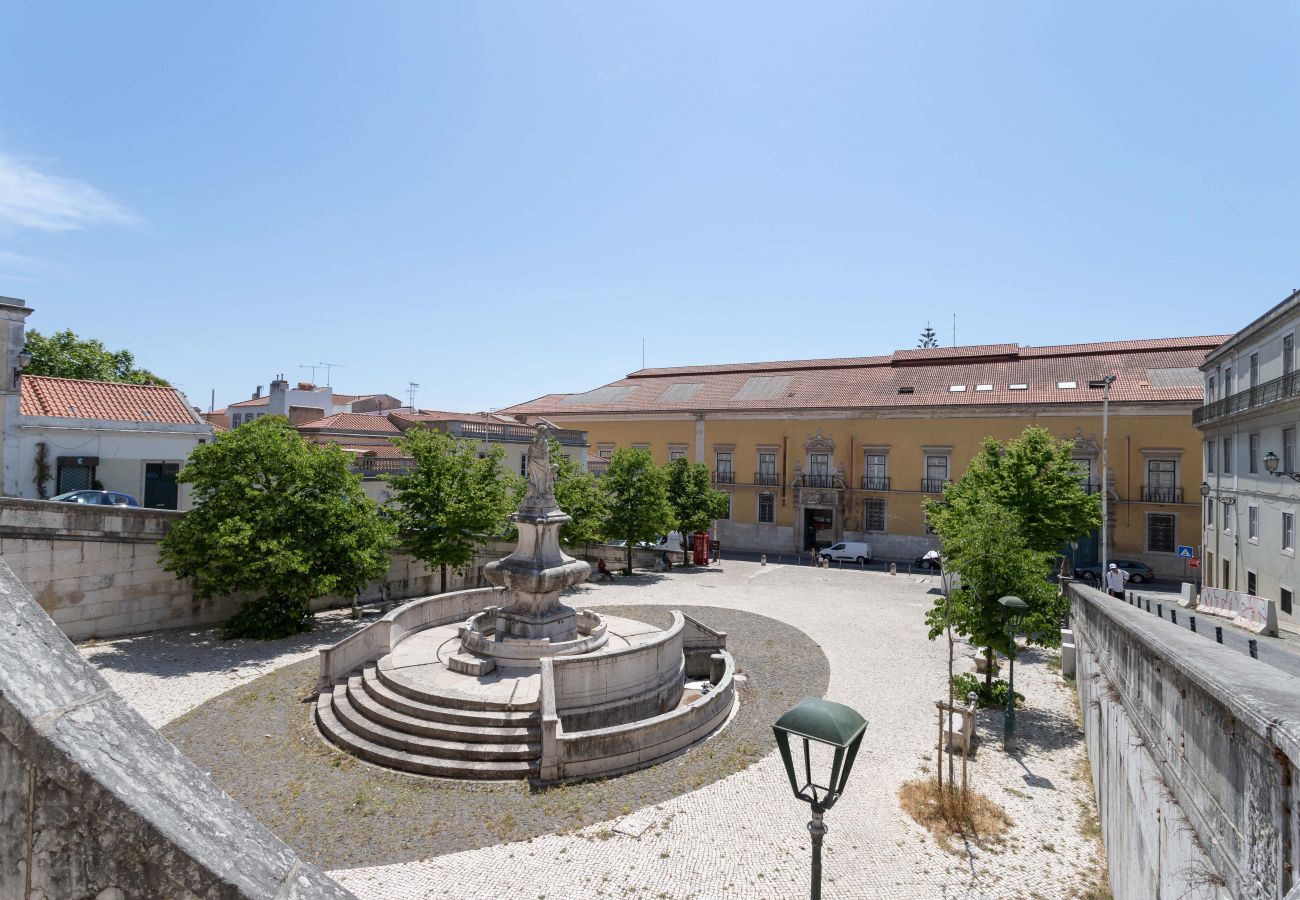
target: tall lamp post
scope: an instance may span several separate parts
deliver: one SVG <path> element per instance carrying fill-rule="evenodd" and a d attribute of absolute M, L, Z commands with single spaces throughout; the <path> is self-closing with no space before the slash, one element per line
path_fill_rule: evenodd
<path fill-rule="evenodd" d="M 807 826 L 812 842 L 811 899 L 821 899 L 821 848 L 827 829 L 822 820 L 823 813 L 831 808 L 842 794 L 867 727 L 867 721 L 850 707 L 825 700 L 805 698 L 793 709 L 782 715 L 772 727 L 790 784 L 795 797 L 811 805 L 812 819 Z M 814 776 L 811 743 L 824 745 L 832 750 L 830 772 L 819 771 L 815 774 L 825 781 L 820 785 Z M 791 736 L 796 738 L 792 753 Z"/>
<path fill-rule="evenodd" d="M 1089 389 L 1103 389 L 1103 435 L 1101 453 L 1102 522 L 1101 527 L 1100 570 L 1103 575 L 1107 571 L 1108 557 L 1107 537 L 1108 523 L 1108 460 L 1107 456 L 1108 440 L 1108 411 L 1110 387 L 1118 377 L 1112 374 L 1089 382 Z"/>
<path fill-rule="evenodd" d="M 1016 654 L 1015 635 L 1016 625 L 1020 618 L 1028 610 L 1028 604 L 1019 597 L 1009 595 L 1001 597 L 998 601 L 1004 608 L 1008 626 L 1008 653 L 1009 671 L 1007 701 L 1004 716 L 1004 752 L 1009 753 L 1014 750 L 1015 737 L 1014 676 L 1014 662 Z"/>

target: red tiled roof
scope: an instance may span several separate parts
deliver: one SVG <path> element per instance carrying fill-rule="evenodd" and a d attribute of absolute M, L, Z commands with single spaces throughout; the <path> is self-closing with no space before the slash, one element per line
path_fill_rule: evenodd
<path fill-rule="evenodd" d="M 201 424 L 175 388 L 170 387 L 113 383 L 35 375 L 23 375 L 20 380 L 21 392 L 21 411 L 22 415 L 90 419 L 109 421 L 141 422 L 192 425 Z"/>
<path fill-rule="evenodd" d="M 1109 373 L 1118 377 L 1110 392 L 1113 402 L 1199 402 L 1204 395 L 1199 373 L 1195 372 L 1207 353 L 1224 341 L 1224 336 L 1213 336 L 1027 348 L 1011 345 L 903 351 L 890 357 L 806 361 L 806 365 L 786 363 L 641 371 L 603 387 L 625 390 L 590 392 L 592 402 L 584 403 L 582 394 L 551 394 L 503 410 L 510 414 L 581 416 L 593 413 L 666 412 L 716 410 L 902 408 L 949 406 L 1100 403 L 1102 392 L 1088 389 L 1088 381 Z M 700 386 L 678 401 L 668 387 L 687 382 Z M 1076 388 L 1057 387 L 1074 381 Z M 1013 383 L 1027 388 L 1011 390 Z"/>
<path fill-rule="evenodd" d="M 398 447 L 392 444 L 379 444 L 381 445 L 366 446 L 346 445 L 341 447 L 346 451 L 359 455 L 367 455 L 382 458 L 405 458 L 404 452 Z"/>
<path fill-rule="evenodd" d="M 399 434 L 399 429 L 385 417 L 354 413 L 339 413 L 330 416 L 300 424 L 299 429 L 344 431 L 355 432 L 367 432 L 387 434 Z"/>
<path fill-rule="evenodd" d="M 378 411 L 381 415 L 386 413 L 391 416 L 414 422 L 456 421 L 475 422 L 482 422 L 486 419 L 492 423 L 519 424 L 517 420 L 511 417 L 493 413 L 464 413 L 422 409 L 418 413 L 402 412 L 394 410 Z"/>

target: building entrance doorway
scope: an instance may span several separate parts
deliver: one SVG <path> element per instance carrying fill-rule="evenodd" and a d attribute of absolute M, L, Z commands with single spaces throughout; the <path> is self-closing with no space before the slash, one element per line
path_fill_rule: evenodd
<path fill-rule="evenodd" d="M 145 486 L 144 507 L 177 510 L 178 502 L 177 476 L 179 469 L 179 463 L 147 463 L 145 467 Z"/>
<path fill-rule="evenodd" d="M 830 546 L 834 543 L 834 515 L 832 510 L 826 509 L 806 509 L 804 513 L 804 543 L 803 550 L 820 549 Z"/>

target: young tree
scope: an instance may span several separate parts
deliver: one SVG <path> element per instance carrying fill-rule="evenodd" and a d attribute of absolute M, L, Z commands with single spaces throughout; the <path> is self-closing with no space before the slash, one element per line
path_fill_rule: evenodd
<path fill-rule="evenodd" d="M 279 638 L 311 628 L 310 600 L 331 593 L 351 595 L 388 570 L 393 531 L 364 493 L 358 478 L 350 470 L 350 456 L 338 447 L 308 444 L 283 417 L 267 416 L 241 428 L 217 436 L 213 443 L 196 447 L 178 480 L 191 485 L 195 507 L 173 526 L 162 542 L 162 557 L 168 571 L 194 580 L 196 596 L 203 599 L 238 592 L 261 593 L 243 605 L 224 627 L 228 637 Z"/>
<path fill-rule="evenodd" d="M 555 482 L 555 496 L 559 507 L 573 519 L 561 527 L 559 535 L 562 543 L 569 546 L 588 545 L 602 540 L 609 512 L 609 496 L 601 480 L 591 473 L 582 469 L 577 461 L 563 453 L 558 442 L 550 441 L 550 459 L 557 467 Z"/>
<path fill-rule="evenodd" d="M 942 536 L 946 520 L 968 516 L 971 507 L 988 500 L 1013 511 L 1028 548 L 1045 552 L 1057 552 L 1070 541 L 1100 526 L 1100 495 L 1086 493 L 1080 481 L 1081 471 L 1072 458 L 1072 442 L 1055 440 L 1047 429 L 1031 425 L 1004 446 L 988 437 L 960 480 L 945 487 L 941 504 L 927 504 L 927 517 Z"/>
<path fill-rule="evenodd" d="M 684 458 L 679 458 L 666 465 L 668 498 L 673 511 L 676 530 L 680 533 L 683 553 L 687 550 L 687 534 L 706 531 L 714 520 L 727 514 L 729 500 L 727 494 L 712 488 L 709 467 L 703 463 L 693 463 Z"/>
<path fill-rule="evenodd" d="M 632 573 L 632 553 L 635 543 L 654 539 L 671 528 L 675 516 L 668 499 L 667 479 L 663 470 L 655 466 L 649 450 L 634 448 L 620 448 L 615 452 L 603 477 L 604 484 L 611 496 L 607 533 L 626 541 L 626 575 Z"/>
<path fill-rule="evenodd" d="M 928 321 L 927 324 L 920 336 L 917 347 L 922 349 L 935 348 L 939 346 L 936 333 Z"/>
<path fill-rule="evenodd" d="M 1017 513 L 993 501 L 981 500 L 968 507 L 964 516 L 946 518 L 940 528 L 946 572 L 959 574 L 959 586 L 952 590 L 949 598 L 938 597 L 926 616 L 931 641 L 942 634 L 949 622 L 956 632 L 984 650 L 987 662 L 986 685 L 992 686 L 993 652 L 1010 653 L 1006 612 L 998 601 L 1003 596 L 1016 595 L 1029 604 L 1017 627 L 1031 641 L 1047 647 L 1060 644 L 1059 619 L 1064 612 L 1066 601 L 1047 579 L 1053 554 L 1028 548 Z"/>
<path fill-rule="evenodd" d="M 133 354 L 127 350 L 109 351 L 101 341 L 94 339 L 82 339 L 68 328 L 47 337 L 34 330 L 26 331 L 26 346 L 32 357 L 31 362 L 24 371 L 29 374 L 112 382 L 167 386 L 168 382 L 146 370 L 135 367 Z"/>
<path fill-rule="evenodd" d="M 410 473 L 386 476 L 396 492 L 389 508 L 398 526 L 399 536 L 417 558 L 441 568 L 441 591 L 446 593 L 448 567 L 463 567 L 472 561 L 477 546 L 506 530 L 508 515 L 515 510 L 524 492 L 523 480 L 500 465 L 505 451 L 498 445 L 481 458 L 477 441 L 457 439 L 441 431 L 414 427 L 394 441 L 414 463 Z"/>

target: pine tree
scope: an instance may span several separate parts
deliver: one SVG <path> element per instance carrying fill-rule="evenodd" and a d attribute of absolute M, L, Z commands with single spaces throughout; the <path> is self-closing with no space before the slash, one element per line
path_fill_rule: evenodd
<path fill-rule="evenodd" d="M 936 348 L 939 346 L 936 333 L 928 321 L 927 324 L 920 337 L 917 347 L 921 349 Z"/>

